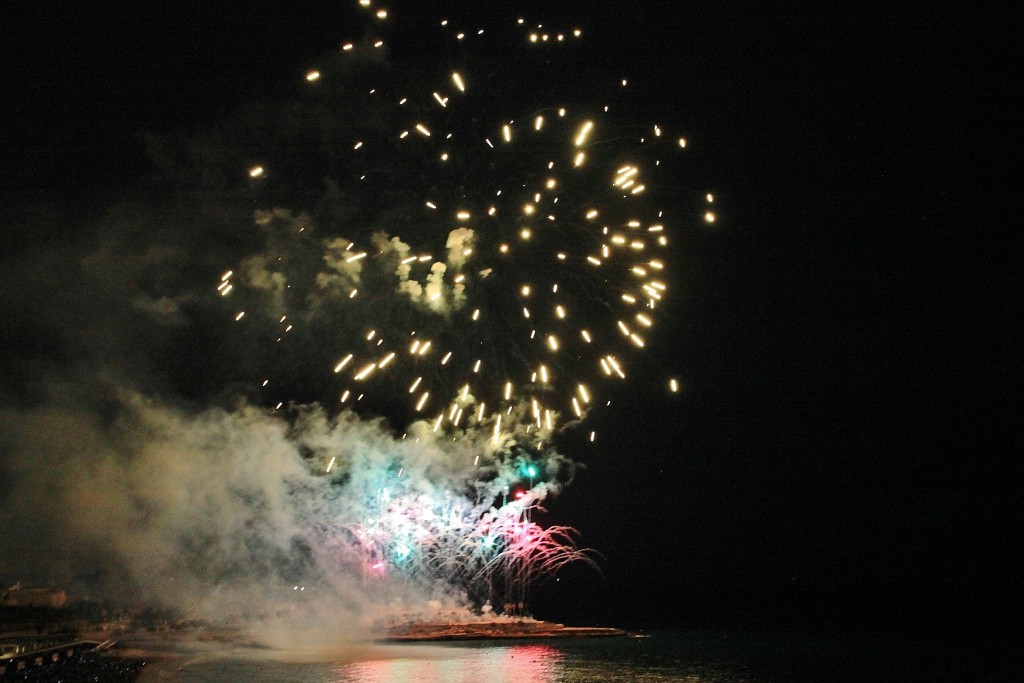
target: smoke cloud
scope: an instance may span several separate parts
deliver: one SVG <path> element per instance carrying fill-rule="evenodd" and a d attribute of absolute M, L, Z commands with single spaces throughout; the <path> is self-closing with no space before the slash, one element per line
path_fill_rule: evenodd
<path fill-rule="evenodd" d="M 318 407 L 295 407 L 290 419 L 258 407 L 189 411 L 113 385 L 76 386 L 52 385 L 48 400 L 35 407 L 0 410 L 6 473 L 3 548 L 7 572 L 85 581 L 91 589 L 124 601 L 170 606 L 189 616 L 249 627 L 261 638 L 279 645 L 310 644 L 314 635 L 328 639 L 373 631 L 388 617 L 430 616 L 442 609 L 464 613 L 471 605 L 463 585 L 445 580 L 444 571 L 415 575 L 373 571 L 386 556 L 370 553 L 360 534 L 369 534 L 390 516 L 409 526 L 411 538 L 432 532 L 427 516 L 449 526 L 475 524 L 495 511 L 491 500 L 512 482 L 506 475 L 473 484 L 471 472 L 482 445 L 472 438 L 453 444 L 432 440 L 429 425 L 414 424 L 405 440 L 390 434 L 383 423 L 344 413 L 333 417 Z M 408 514 L 399 501 L 412 501 L 421 508 L 417 515 Z"/>

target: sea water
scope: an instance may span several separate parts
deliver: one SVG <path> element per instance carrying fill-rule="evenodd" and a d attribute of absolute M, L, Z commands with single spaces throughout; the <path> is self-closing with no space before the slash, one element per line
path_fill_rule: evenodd
<path fill-rule="evenodd" d="M 646 682 L 681 681 L 733 683 L 761 680 L 741 661 L 695 654 L 684 640 L 666 632 L 647 636 L 562 639 L 520 641 L 496 640 L 419 644 L 409 643 L 344 647 L 334 658 L 327 653 L 241 649 L 198 653 L 155 663 L 143 674 L 142 681 L 205 683 L 228 681 L 257 681 L 271 683 L 525 683 L 641 681 Z"/>
<path fill-rule="evenodd" d="M 905 636 L 874 635 L 742 634 L 672 631 L 658 631 L 639 637 L 623 637 L 521 641 L 473 641 L 453 643 L 366 645 L 343 646 L 331 653 L 216 647 L 202 651 L 186 652 L 148 664 L 139 680 L 145 683 L 218 683 L 225 682 L 284 683 L 656 683 L 678 681 L 693 683 L 760 683 L 794 681 L 1014 680 L 1016 666 L 1001 661 L 999 647 L 978 649 L 977 643 L 916 641 Z"/>

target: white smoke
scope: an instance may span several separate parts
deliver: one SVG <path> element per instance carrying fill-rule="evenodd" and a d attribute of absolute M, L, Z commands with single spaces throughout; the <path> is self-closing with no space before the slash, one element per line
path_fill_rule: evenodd
<path fill-rule="evenodd" d="M 414 264 L 401 262 L 408 260 L 409 247 L 397 238 L 392 238 L 390 242 L 401 259 L 395 273 L 398 279 L 397 291 L 408 296 L 410 300 L 432 312 L 446 315 L 464 306 L 466 284 L 461 271 L 472 254 L 475 234 L 471 228 L 460 227 L 450 231 L 446 241 L 447 261 L 433 261 L 422 281 L 413 278 Z"/>
<path fill-rule="evenodd" d="M 12 475 L 7 500 L 32 517 L 33 539 L 44 549 L 48 539 L 62 549 L 53 553 L 67 575 L 100 567 L 119 567 L 118 584 L 105 587 L 127 599 L 170 606 L 189 616 L 245 626 L 261 641 L 280 646 L 308 645 L 370 633 L 383 619 L 430 618 L 427 612 L 470 615 L 464 586 L 437 576 L 373 575 L 356 535 L 394 518 L 401 524 L 464 526 L 497 516 L 491 500 L 518 480 L 509 465 L 497 466 L 482 430 L 463 431 L 459 440 L 437 439 L 427 423 L 413 423 L 404 439 L 391 434 L 382 423 L 346 412 L 334 417 L 317 407 L 294 408 L 291 420 L 261 408 L 182 410 L 131 391 L 116 390 L 94 403 L 79 386 L 56 386 L 50 401 L 34 409 L 7 408 L 0 412 L 1 442 Z M 540 483 L 534 492 L 540 500 L 558 487 Z M 487 482 L 473 480 L 487 472 Z"/>
<path fill-rule="evenodd" d="M 249 287 L 262 292 L 266 295 L 268 309 L 275 315 L 280 315 L 286 311 L 285 296 L 288 284 L 286 276 L 280 271 L 272 269 L 268 256 L 261 254 L 246 257 L 240 264 L 240 268 L 244 281 Z"/>
<path fill-rule="evenodd" d="M 325 242 L 323 260 L 329 270 L 317 274 L 316 281 L 318 288 L 336 296 L 348 295 L 352 289 L 358 287 L 363 265 L 361 259 L 357 258 L 358 253 L 351 250 L 352 244 L 349 240 L 342 238 L 335 238 Z"/>
<path fill-rule="evenodd" d="M 475 241 L 475 234 L 472 229 L 465 227 L 460 227 L 450 232 L 446 242 L 446 247 L 448 251 L 447 261 L 450 266 L 456 269 L 461 269 L 472 254 Z"/>

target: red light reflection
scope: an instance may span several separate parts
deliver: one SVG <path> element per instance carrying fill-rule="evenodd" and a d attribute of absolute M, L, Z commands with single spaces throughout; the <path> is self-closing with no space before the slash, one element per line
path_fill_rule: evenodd
<path fill-rule="evenodd" d="M 337 683 L 479 683 L 483 681 L 490 683 L 553 683 L 558 680 L 559 666 L 562 655 L 556 648 L 543 644 L 523 644 L 504 647 L 489 646 L 482 649 L 455 647 L 432 648 L 427 653 L 410 648 L 410 658 L 367 661 L 347 665 L 337 670 Z"/>

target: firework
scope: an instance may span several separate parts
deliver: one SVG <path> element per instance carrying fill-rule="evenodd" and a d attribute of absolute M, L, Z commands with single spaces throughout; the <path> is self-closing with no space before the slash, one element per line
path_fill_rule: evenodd
<path fill-rule="evenodd" d="M 628 380 L 657 325 L 667 291 L 670 227 L 663 211 L 645 199 L 661 156 L 680 151 L 662 125 L 622 126 L 601 99 L 560 101 L 549 99 L 558 70 L 545 65 L 553 50 L 571 51 L 583 34 L 578 28 L 552 29 L 520 19 L 504 27 L 504 42 L 483 29 L 441 20 L 435 26 L 438 41 L 459 46 L 431 70 L 405 64 L 383 69 L 386 26 L 373 3 L 363 6 L 380 31 L 358 42 L 344 42 L 339 59 L 306 75 L 317 107 L 335 109 L 348 120 L 330 143 L 338 153 L 311 161 L 326 164 L 320 171 L 339 180 L 349 211 L 344 224 L 281 208 L 259 211 L 256 222 L 271 236 L 272 249 L 251 255 L 217 284 L 221 295 L 238 300 L 237 321 L 253 307 L 278 318 L 273 343 L 285 347 L 302 334 L 319 338 L 318 347 L 278 352 L 310 354 L 306 362 L 335 375 L 335 400 L 364 412 L 385 413 L 397 426 L 427 419 L 438 433 L 458 435 L 469 429 L 489 432 L 495 451 L 512 443 L 539 445 L 566 424 L 582 420 L 609 384 Z M 272 404 L 297 398 L 268 362 L 266 388 Z M 247 171 L 274 195 L 275 159 Z M 497 42 L 514 55 L 504 66 L 479 57 Z M 625 79 L 608 84 L 622 90 Z"/>
<path fill-rule="evenodd" d="M 254 222 L 266 241 L 221 275 L 215 287 L 240 335 L 252 335 L 269 349 L 260 384 L 268 405 L 280 408 L 292 401 L 313 401 L 363 415 L 382 415 L 412 439 L 471 442 L 472 464 L 453 456 L 462 477 L 444 499 L 416 490 L 404 459 L 357 491 L 363 500 L 328 526 L 340 556 L 371 581 L 393 574 L 420 585 L 450 579 L 491 600 L 499 592 L 519 603 L 527 582 L 588 556 L 577 548 L 571 528 L 540 528 L 532 514 L 557 486 L 557 463 L 537 470 L 555 432 L 584 421 L 612 384 L 630 381 L 658 328 L 669 281 L 671 217 L 651 200 L 662 159 L 683 153 L 686 141 L 661 124 L 625 124 L 616 117 L 630 86 L 618 76 L 600 84 L 550 65 L 582 44 L 582 29 L 549 27 L 522 19 L 487 27 L 442 18 L 418 31 L 429 46 L 390 45 L 389 31 L 402 17 L 370 2 L 358 2 L 372 28 L 303 74 L 308 130 L 297 114 L 287 145 L 253 140 L 252 164 L 245 170 L 261 204 Z M 347 469 L 336 453 L 324 455 L 323 476 L 344 477 Z M 311 374 L 328 378 L 329 396 L 309 392 Z M 329 191 L 311 200 L 307 189 L 327 177 Z M 599 91 L 589 99 L 575 91 L 582 80 Z"/>

